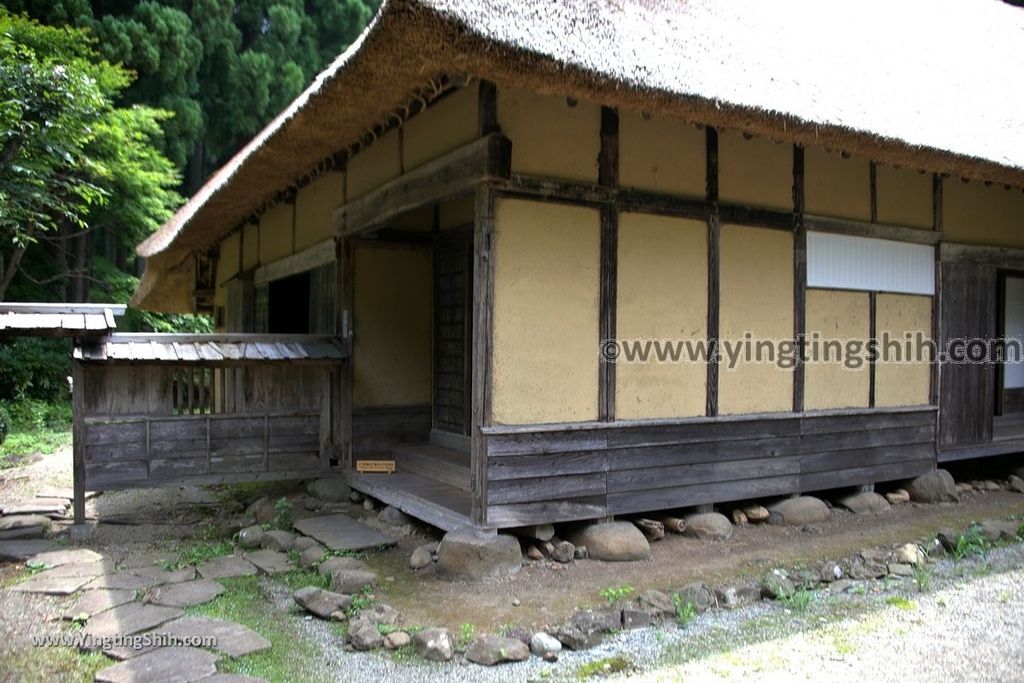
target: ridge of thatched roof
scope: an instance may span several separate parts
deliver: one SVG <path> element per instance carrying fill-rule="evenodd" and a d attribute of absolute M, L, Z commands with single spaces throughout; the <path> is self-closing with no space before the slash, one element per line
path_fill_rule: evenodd
<path fill-rule="evenodd" d="M 352 46 L 319 75 L 312 85 L 225 165 L 164 226 L 138 247 L 148 267 L 134 301 L 149 308 L 188 309 L 188 290 L 179 288 L 191 271 L 188 253 L 209 245 L 329 155 L 356 142 L 387 115 L 403 107 L 425 82 L 445 74 L 459 74 L 632 108 L 804 144 L 819 144 L 894 164 L 1024 187 L 1024 50 L 1024 11 L 994 0 L 965 3 L 959 0 L 865 0 L 851 5 L 808 0 L 784 0 L 769 3 L 728 0 L 386 0 L 372 23 Z"/>

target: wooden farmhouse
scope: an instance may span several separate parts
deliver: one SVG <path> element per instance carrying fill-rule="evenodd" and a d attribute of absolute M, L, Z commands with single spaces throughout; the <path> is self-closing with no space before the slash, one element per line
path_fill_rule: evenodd
<path fill-rule="evenodd" d="M 1024 451 L 1024 366 L 933 363 L 934 353 L 852 368 L 811 359 L 789 365 L 748 361 L 602 362 L 605 340 L 775 340 L 779 349 L 807 334 L 848 341 L 916 334 L 940 341 L 1024 335 L 1024 94 L 1016 81 L 1024 70 L 1024 12 L 1001 2 L 868 2 L 825 12 L 818 3 L 671 2 L 387 0 L 363 36 L 193 197 L 163 228 L 138 248 L 147 266 L 134 303 L 154 310 L 213 314 L 219 334 L 209 338 L 127 338 L 82 349 L 75 372 L 102 390 L 84 397 L 80 471 L 88 488 L 344 475 L 352 487 L 446 530 L 467 524 L 489 529 L 617 516 L 896 481 L 920 475 L 948 461 Z M 395 460 L 395 474 L 356 471 L 362 460 Z"/>

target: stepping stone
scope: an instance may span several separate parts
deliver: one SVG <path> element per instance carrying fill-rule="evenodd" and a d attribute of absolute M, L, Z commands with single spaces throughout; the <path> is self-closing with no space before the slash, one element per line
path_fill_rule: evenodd
<path fill-rule="evenodd" d="M 72 487 L 52 487 L 37 491 L 36 498 L 63 498 L 71 501 L 74 497 L 74 492 Z M 84 494 L 84 499 L 88 500 L 98 496 L 102 493 L 98 491 L 86 491 Z"/>
<path fill-rule="evenodd" d="M 126 557 L 122 563 L 124 567 L 132 569 L 139 568 L 159 567 L 162 568 L 166 565 L 176 565 L 180 558 L 180 553 L 168 551 L 158 551 Z"/>
<path fill-rule="evenodd" d="M 14 540 L 0 541 L 0 562 L 9 561 L 21 562 L 39 554 L 49 550 L 54 547 L 54 542 L 49 540 L 37 539 L 30 539 L 26 540 Z"/>
<path fill-rule="evenodd" d="M 130 635 L 152 629 L 182 615 L 181 609 L 131 602 L 102 612 L 89 619 L 82 633 L 86 636 L 94 638 L 101 638 L 119 635 Z"/>
<path fill-rule="evenodd" d="M 257 569 L 252 563 L 239 556 L 230 555 L 211 559 L 198 566 L 197 570 L 200 576 L 207 579 L 214 579 L 244 576 L 249 576 L 257 574 Z"/>
<path fill-rule="evenodd" d="M 215 642 L 213 649 L 233 657 L 239 657 L 271 648 L 271 643 L 250 628 L 230 621 L 200 616 L 187 616 L 167 623 L 158 630 L 158 634 L 182 638 L 208 638 Z"/>
<path fill-rule="evenodd" d="M 35 576 L 23 582 L 12 586 L 9 590 L 16 592 L 47 594 L 52 595 L 69 595 L 76 592 L 95 579 L 91 577 L 51 577 Z"/>
<path fill-rule="evenodd" d="M 72 620 L 84 615 L 87 619 L 99 613 L 126 603 L 132 602 L 136 595 L 136 591 L 99 589 L 85 591 L 75 604 L 66 610 L 62 616 L 65 620 Z"/>
<path fill-rule="evenodd" d="M 256 566 L 262 573 L 270 575 L 291 571 L 295 569 L 295 565 L 287 554 L 271 550 L 262 550 L 245 553 L 244 558 Z"/>
<path fill-rule="evenodd" d="M 44 564 L 48 567 L 55 567 L 68 564 L 90 562 L 97 562 L 103 559 L 102 555 L 86 548 L 78 548 L 74 549 L 65 549 L 46 552 L 41 552 L 30 559 L 34 562 L 38 562 Z"/>
<path fill-rule="evenodd" d="M 178 583 L 194 580 L 196 577 L 196 569 L 193 567 L 186 567 L 169 571 L 157 566 L 139 567 L 130 569 L 133 575 L 154 579 L 163 584 Z"/>
<path fill-rule="evenodd" d="M 88 589 L 106 589 L 129 590 L 143 591 L 163 583 L 158 579 L 126 573 L 108 573 L 96 577 L 85 587 Z"/>
<path fill-rule="evenodd" d="M 35 575 L 38 577 L 57 578 L 72 577 L 85 577 L 94 578 L 105 574 L 112 573 L 117 570 L 113 562 L 109 560 L 99 560 L 101 561 L 79 562 L 57 566 L 43 571 Z"/>
<path fill-rule="evenodd" d="M 311 517 L 299 520 L 294 523 L 294 528 L 303 534 L 312 537 L 334 551 L 355 551 L 395 545 L 397 540 L 343 514 L 334 514 L 323 516 Z"/>
<path fill-rule="evenodd" d="M 50 517 L 60 517 L 65 514 L 70 504 L 68 500 L 64 499 L 38 498 L 33 500 L 4 505 L 2 511 L 4 515 L 44 515 Z"/>
<path fill-rule="evenodd" d="M 188 607 L 206 603 L 212 600 L 225 591 L 224 587 L 215 581 L 203 579 L 202 579 L 160 587 L 153 590 L 146 601 L 152 604 L 174 607 Z"/>
<path fill-rule="evenodd" d="M 157 649 L 100 670 L 95 674 L 95 682 L 100 683 L 160 683 L 164 681 L 172 681 L 186 683 L 202 680 L 208 680 L 217 673 L 216 664 L 218 656 L 197 648 L 183 647 Z"/>
<path fill-rule="evenodd" d="M 52 523 L 50 519 L 43 515 L 28 515 L 0 516 L 0 540 L 9 540 L 35 538 L 41 538 L 50 528 Z"/>

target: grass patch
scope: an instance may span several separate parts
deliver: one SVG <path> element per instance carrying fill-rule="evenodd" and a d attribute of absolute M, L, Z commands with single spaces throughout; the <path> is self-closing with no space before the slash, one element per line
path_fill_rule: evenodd
<path fill-rule="evenodd" d="M 301 569 L 294 570 L 273 575 L 270 579 L 275 582 L 287 588 L 293 592 L 299 589 L 309 586 L 314 586 L 323 589 L 329 589 L 330 583 L 330 578 L 320 575 L 319 573 L 307 572 Z"/>
<path fill-rule="evenodd" d="M 957 535 L 954 546 L 951 553 L 955 559 L 960 560 L 973 556 L 985 556 L 990 546 L 990 544 L 982 532 L 980 527 L 976 525 L 972 525 L 963 532 Z"/>
<path fill-rule="evenodd" d="M 629 671 L 634 668 L 633 661 L 627 656 L 621 654 L 599 659 L 580 666 L 577 670 L 576 677 L 579 680 L 586 680 L 591 678 L 608 676 Z"/>
<path fill-rule="evenodd" d="M 45 647 L 6 651 L 3 656 L 2 670 L 5 676 L 11 676 L 10 680 L 18 681 L 22 683 L 48 683 L 52 681 L 93 681 L 96 672 L 117 663 L 99 652 L 81 652 L 71 647 Z"/>
<path fill-rule="evenodd" d="M 34 455 L 39 454 L 51 454 L 71 444 L 72 436 L 70 429 L 62 428 L 53 429 L 45 427 L 9 434 L 0 447 L 0 469 L 6 469 L 22 465 Z"/>
<path fill-rule="evenodd" d="M 459 651 L 465 651 L 472 641 L 475 635 L 475 626 L 470 623 L 462 623 L 459 629 L 459 633 L 456 639 L 455 648 Z"/>
<path fill-rule="evenodd" d="M 778 600 L 788 608 L 798 612 L 803 612 L 807 610 L 813 599 L 813 591 L 803 587 L 798 587 L 790 594 Z"/>
<path fill-rule="evenodd" d="M 912 601 L 902 596 L 893 596 L 886 599 L 887 604 L 902 610 L 909 611 L 916 609 L 916 604 Z"/>
<path fill-rule="evenodd" d="M 600 595 L 608 601 L 609 605 L 613 605 L 618 602 L 630 596 L 635 590 L 632 586 L 626 585 L 616 587 L 607 587 L 600 590 Z"/>
<path fill-rule="evenodd" d="M 684 600 L 680 594 L 673 594 L 672 598 L 675 608 L 675 614 L 677 622 L 682 625 L 690 623 L 696 616 L 696 609 L 692 601 L 688 600 Z"/>
<path fill-rule="evenodd" d="M 238 658 L 224 657 L 218 665 L 220 672 L 237 674 L 274 681 L 306 681 L 319 680 L 316 663 L 320 655 L 318 649 L 297 631 L 294 619 L 283 614 L 273 605 L 273 599 L 262 585 L 260 577 L 248 576 L 221 580 L 227 590 L 212 602 L 186 609 L 186 613 L 234 621 L 253 629 L 272 644 L 268 650 Z"/>
<path fill-rule="evenodd" d="M 193 566 L 197 566 L 211 559 L 233 554 L 234 552 L 234 547 L 230 542 L 223 541 L 205 542 L 197 543 L 183 550 L 180 554 L 180 559 L 178 563 L 178 567 Z"/>

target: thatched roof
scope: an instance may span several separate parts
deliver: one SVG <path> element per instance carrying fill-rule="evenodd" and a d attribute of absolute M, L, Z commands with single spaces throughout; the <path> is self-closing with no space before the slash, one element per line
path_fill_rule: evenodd
<path fill-rule="evenodd" d="M 213 177 L 165 226 L 138 247 L 148 266 L 134 302 L 154 309 L 187 310 L 190 306 L 188 253 L 209 245 L 323 159 L 355 142 L 432 78 L 453 73 L 587 99 L 771 137 L 783 141 L 827 146 L 894 164 L 1024 187 L 1024 11 L 995 0 L 867 0 L 839 5 L 812 0 L 632 0 L 386 0 L 370 27 L 311 86 Z"/>

